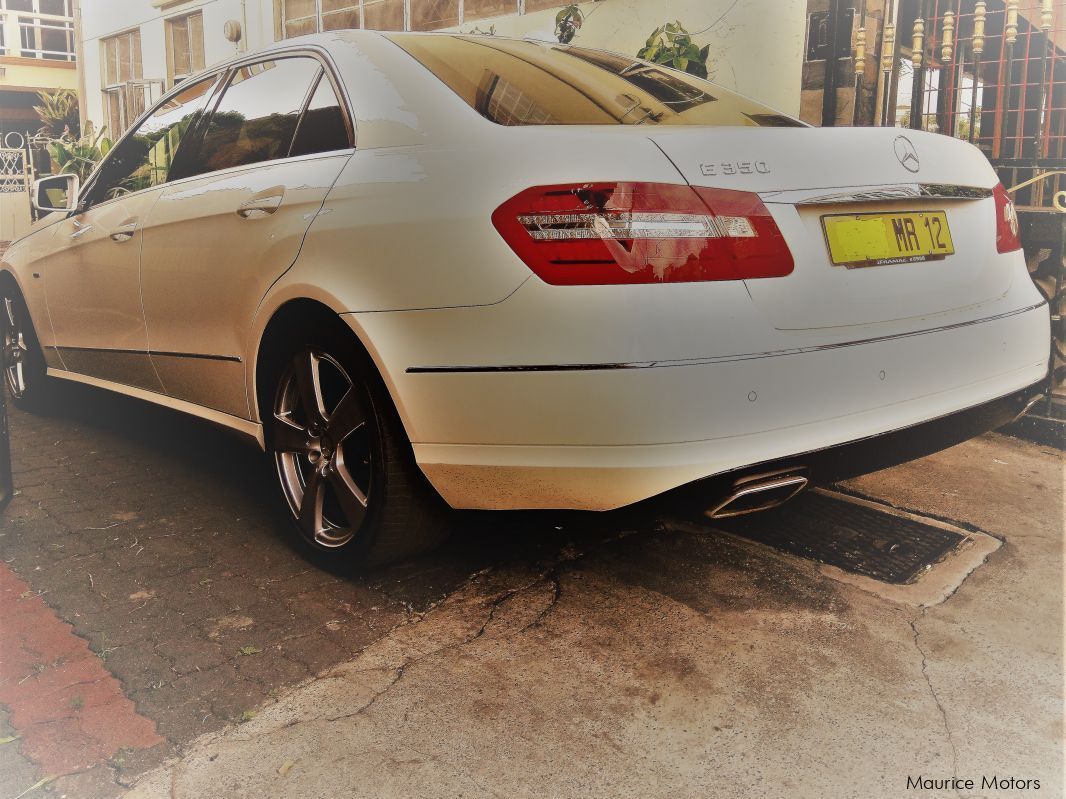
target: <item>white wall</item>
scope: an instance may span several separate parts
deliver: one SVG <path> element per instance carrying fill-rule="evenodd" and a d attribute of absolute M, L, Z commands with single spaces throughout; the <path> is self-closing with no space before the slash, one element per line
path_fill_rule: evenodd
<path fill-rule="evenodd" d="M 192 0 L 188 2 L 169 4 L 162 10 L 153 6 L 150 0 L 82 0 L 82 21 L 83 67 L 86 78 L 86 114 L 98 127 L 105 119 L 102 97 L 101 39 L 134 28 L 140 28 L 143 78 L 166 80 L 166 54 L 164 41 L 164 18 L 180 16 L 196 10 L 203 14 L 205 61 L 207 66 L 233 56 L 238 47 L 224 38 L 223 29 L 225 22 L 232 19 L 242 23 L 245 28 L 248 46 L 254 48 L 273 41 L 273 19 L 270 0 L 246 0 L 243 10 L 241 0 Z"/>
<path fill-rule="evenodd" d="M 24 191 L 14 193 L 0 193 L 0 244 L 15 240 L 29 231 L 31 223 L 29 195 Z"/>

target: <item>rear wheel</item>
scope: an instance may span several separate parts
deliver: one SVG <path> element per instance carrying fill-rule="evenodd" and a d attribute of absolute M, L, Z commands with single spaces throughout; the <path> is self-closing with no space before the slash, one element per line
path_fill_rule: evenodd
<path fill-rule="evenodd" d="M 2 330 L 2 362 L 5 387 L 14 404 L 22 410 L 33 411 L 43 410 L 48 394 L 48 380 L 42 351 L 30 319 L 27 307 L 19 291 L 9 282 L 4 282 L 0 287 L 0 326 Z"/>
<path fill-rule="evenodd" d="M 446 530 L 444 505 L 418 470 L 408 442 L 387 393 L 365 355 L 349 336 L 316 333 L 274 355 L 271 382 L 274 388 L 270 413 L 265 415 L 266 436 L 281 495 L 302 549 L 322 565 L 338 572 L 377 566 L 425 552 L 443 540 Z"/>

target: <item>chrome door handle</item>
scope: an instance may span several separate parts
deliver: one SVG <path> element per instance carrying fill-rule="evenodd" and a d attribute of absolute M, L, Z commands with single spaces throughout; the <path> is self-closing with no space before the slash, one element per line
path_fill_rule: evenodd
<path fill-rule="evenodd" d="M 79 226 L 78 230 L 70 235 L 70 239 L 76 239 L 87 233 L 93 229 L 93 225 L 85 225 L 83 226 Z"/>
<path fill-rule="evenodd" d="M 110 238 L 117 242 L 122 242 L 130 240 L 133 236 L 136 230 L 136 222 L 133 222 L 122 225 L 117 228 L 110 234 Z"/>
<path fill-rule="evenodd" d="M 281 194 L 267 196 L 254 198 L 243 203 L 238 207 L 237 212 L 238 216 L 245 219 L 257 219 L 272 214 L 279 208 L 283 198 Z"/>

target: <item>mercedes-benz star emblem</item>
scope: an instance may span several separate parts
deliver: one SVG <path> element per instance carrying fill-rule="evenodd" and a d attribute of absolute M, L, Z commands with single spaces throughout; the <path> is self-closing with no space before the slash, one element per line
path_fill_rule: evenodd
<path fill-rule="evenodd" d="M 894 146 L 895 155 L 903 167 L 913 173 L 919 172 L 920 162 L 916 149 L 911 141 L 907 137 L 900 135 L 895 139 Z"/>

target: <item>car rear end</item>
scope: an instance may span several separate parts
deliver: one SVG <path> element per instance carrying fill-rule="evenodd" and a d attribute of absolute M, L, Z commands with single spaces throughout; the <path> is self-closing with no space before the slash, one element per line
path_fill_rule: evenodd
<path fill-rule="evenodd" d="M 785 481 L 784 494 L 803 480 L 832 480 L 927 453 L 1003 423 L 1023 408 L 1046 371 L 1049 352 L 1049 311 L 1027 274 L 1010 200 L 978 150 L 947 137 L 890 129 L 813 130 L 703 82 L 620 57 L 524 43 L 474 44 L 486 56 L 463 72 L 464 48 L 436 47 L 434 37 L 395 36 L 396 40 L 471 106 L 478 161 L 496 179 L 486 222 L 470 235 L 523 264 L 530 274 L 512 294 L 492 304 L 351 314 L 348 321 L 376 348 L 424 472 L 452 506 L 487 508 L 569 507 L 607 510 L 695 482 L 723 496 L 756 480 Z M 545 83 L 581 87 L 582 100 Z M 615 123 L 581 119 L 603 111 Z M 472 157 L 460 148 L 449 153 L 452 160 Z M 514 58 L 525 66 L 508 74 Z M 589 79 L 589 68 L 609 75 Z"/>

